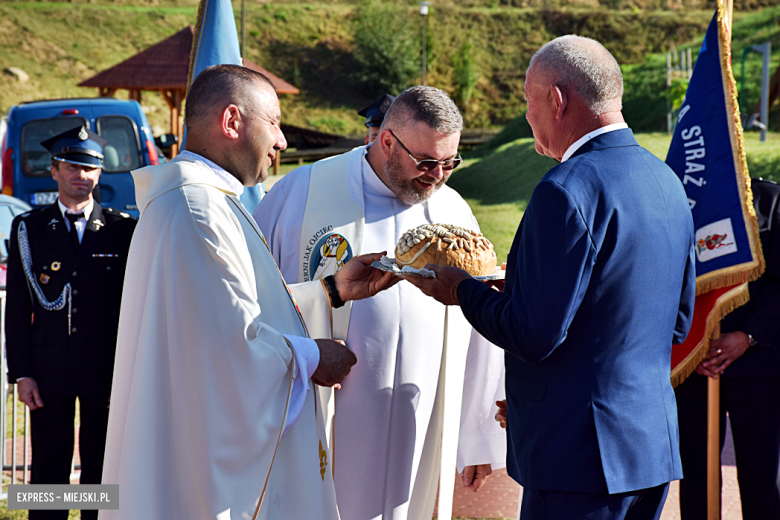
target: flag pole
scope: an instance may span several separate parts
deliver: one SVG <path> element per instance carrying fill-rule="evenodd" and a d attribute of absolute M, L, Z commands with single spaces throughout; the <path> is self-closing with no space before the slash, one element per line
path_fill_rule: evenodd
<path fill-rule="evenodd" d="M 707 403 L 708 407 L 707 420 L 707 520 L 719 520 L 721 511 L 720 501 L 721 497 L 720 466 L 720 378 L 716 379 L 708 377 Z M 720 322 L 715 327 L 712 336 L 713 341 L 720 336 Z"/>
<path fill-rule="evenodd" d="M 720 379 L 708 378 L 707 402 L 708 406 L 707 443 L 707 520 L 721 520 L 721 479 L 720 448 Z M 725 21 L 729 39 L 731 40 L 733 16 L 733 0 L 726 0 L 726 17 Z M 720 323 L 718 323 L 713 331 L 711 340 L 717 339 L 720 335 Z"/>

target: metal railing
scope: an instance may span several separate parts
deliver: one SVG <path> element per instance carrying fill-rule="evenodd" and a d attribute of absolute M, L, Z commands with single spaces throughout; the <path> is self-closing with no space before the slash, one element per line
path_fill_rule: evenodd
<path fill-rule="evenodd" d="M 6 383 L 6 375 L 7 371 L 5 347 L 5 310 L 6 304 L 5 291 L 0 291 L 0 347 L 0 374 L 4 380 L 0 384 L 0 416 L 2 420 L 0 424 L 0 456 L 3 472 L 10 471 L 11 475 L 9 484 L 16 484 L 21 471 L 21 484 L 29 481 L 30 462 L 29 457 L 29 410 L 24 404 L 18 402 L 17 386 Z M 23 442 L 23 452 L 20 465 L 17 457 L 18 427 L 20 409 L 24 416 L 22 429 Z M 11 417 L 10 462 L 7 452 L 7 446 L 9 405 L 8 400 L 10 394 L 12 398 L 11 407 Z M 7 492 L 0 488 L 0 500 L 7 499 Z"/>
<path fill-rule="evenodd" d="M 30 450 L 30 417 L 29 408 L 18 400 L 17 385 L 7 383 L 7 366 L 5 342 L 5 320 L 6 294 L 4 290 L 0 290 L 0 375 L 2 379 L 0 383 L 0 438 L 0 460 L 4 477 L 6 472 L 11 472 L 10 481 L 3 481 L 0 490 L 0 500 L 7 500 L 6 484 L 28 483 L 31 469 Z M 9 412 L 11 424 L 10 450 L 6 450 L 7 444 Z M 23 453 L 17 457 L 17 449 L 19 433 L 21 433 Z M 81 470 L 81 464 L 76 465 L 72 460 L 71 465 L 71 481 L 74 477 L 74 470 Z M 21 428 L 19 426 L 20 414 L 25 414 Z M 10 394 L 12 403 L 7 402 Z M 10 458 L 7 452 L 10 451 Z"/>

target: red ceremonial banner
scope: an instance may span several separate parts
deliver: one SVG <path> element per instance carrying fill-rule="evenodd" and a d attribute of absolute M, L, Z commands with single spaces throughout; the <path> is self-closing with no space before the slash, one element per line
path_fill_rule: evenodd
<path fill-rule="evenodd" d="M 678 345 L 673 345 L 672 350 L 671 362 L 672 370 L 671 375 L 672 385 L 676 386 L 683 382 L 695 369 L 704 360 L 712 333 L 721 316 L 742 305 L 748 301 L 747 282 L 736 285 L 718 288 L 697 296 L 695 302 L 694 313 L 690 331 L 686 340 Z"/>

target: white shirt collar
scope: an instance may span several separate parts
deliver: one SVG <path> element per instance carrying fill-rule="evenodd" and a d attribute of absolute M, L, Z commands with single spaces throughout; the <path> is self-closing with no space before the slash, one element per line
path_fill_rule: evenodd
<path fill-rule="evenodd" d="M 585 135 L 578 140 L 569 147 L 564 154 L 561 160 L 562 163 L 569 159 L 579 148 L 592 139 L 600 135 L 613 131 L 621 129 L 627 129 L 628 127 L 627 123 L 623 122 L 621 123 L 617 123 L 604 126 Z"/>
<path fill-rule="evenodd" d="M 231 191 L 233 191 L 238 198 L 243 194 L 244 187 L 238 179 L 218 165 L 204 157 L 188 150 L 184 150 L 179 153 L 179 157 L 198 163 L 210 170 L 227 184 Z"/>
<path fill-rule="evenodd" d="M 368 185 L 379 194 L 386 197 L 397 198 L 395 194 L 384 183 L 373 169 L 367 159 L 368 146 L 365 150 L 362 160 L 362 173 L 364 181 Z"/>
<path fill-rule="evenodd" d="M 94 207 L 94 199 L 89 201 L 88 205 L 81 210 L 83 214 L 82 218 L 88 221 L 93 211 Z M 63 204 L 58 197 L 58 205 L 64 219 L 67 219 L 64 214 L 69 213 L 74 214 L 79 212 L 72 211 Z"/>

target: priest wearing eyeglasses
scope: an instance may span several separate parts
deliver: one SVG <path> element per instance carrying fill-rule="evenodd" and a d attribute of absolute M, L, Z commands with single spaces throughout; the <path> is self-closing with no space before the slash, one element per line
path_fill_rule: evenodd
<path fill-rule="evenodd" d="M 448 415 L 443 413 L 446 393 L 450 406 L 462 396 L 462 406 L 454 418 L 460 431 L 456 464 L 464 484 L 476 492 L 492 470 L 505 465 L 506 443 L 500 427 L 493 420 L 496 399 L 503 399 L 503 358 L 500 350 L 473 331 L 464 319 L 421 293 L 409 284 L 399 284 L 369 299 L 343 304 L 336 290 L 331 290 L 331 319 L 318 334 L 344 340 L 364 363 L 347 377 L 330 401 L 335 403 L 331 443 L 336 494 L 342 520 L 412 520 L 432 517 L 442 461 L 456 456 L 441 443 Z M 478 224 L 466 202 L 445 183 L 462 160 L 457 150 L 463 121 L 453 101 L 439 88 L 416 86 L 400 94 L 387 111 L 375 142 L 347 153 L 298 168 L 274 185 L 254 215 L 286 280 L 302 282 L 321 279 L 326 287 L 341 264 L 365 251 L 392 251 L 401 236 L 408 230 L 424 224 L 445 223 L 478 230 Z"/>

